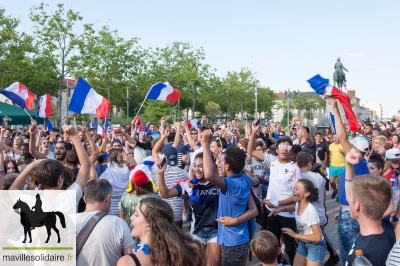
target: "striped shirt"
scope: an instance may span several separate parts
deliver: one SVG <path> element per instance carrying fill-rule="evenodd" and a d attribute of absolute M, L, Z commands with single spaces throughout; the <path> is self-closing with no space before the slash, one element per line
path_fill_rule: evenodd
<path fill-rule="evenodd" d="M 172 166 L 168 165 L 167 168 L 164 173 L 164 178 L 167 188 L 170 189 L 176 186 L 177 185 L 177 181 L 182 180 L 187 178 L 188 176 L 187 172 L 180 168 L 176 166 Z M 181 221 L 182 219 L 182 212 L 183 208 L 182 204 L 182 198 L 180 197 L 172 197 L 174 198 L 162 199 L 165 201 L 169 203 L 173 210 L 174 214 L 174 220 L 177 221 Z M 157 178 L 154 179 L 157 180 Z"/>
<path fill-rule="evenodd" d="M 400 265 L 400 239 L 398 239 L 391 250 L 386 261 L 386 266 L 396 266 Z"/>

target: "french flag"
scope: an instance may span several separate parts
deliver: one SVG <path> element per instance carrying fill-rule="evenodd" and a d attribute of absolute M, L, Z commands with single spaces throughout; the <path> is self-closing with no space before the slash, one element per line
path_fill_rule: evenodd
<path fill-rule="evenodd" d="M 51 96 L 50 94 L 46 94 L 42 96 L 41 95 L 39 102 L 38 112 L 38 116 L 42 118 L 49 118 L 53 112 L 54 111 L 51 102 Z"/>
<path fill-rule="evenodd" d="M 9 86 L 9 87 L 5 89 L 0 91 L 1 94 L 8 98 L 13 102 L 19 106 L 24 109 L 28 108 L 29 109 L 33 109 L 33 104 L 35 96 L 25 85 L 19 82 L 14 82 L 14 83 Z"/>
<path fill-rule="evenodd" d="M 319 95 L 324 96 L 329 96 L 333 97 L 338 100 L 344 109 L 346 117 L 349 123 L 349 127 L 352 132 L 359 132 L 361 129 L 361 127 L 357 120 L 356 116 L 353 111 L 348 95 L 343 93 L 336 87 L 329 84 L 329 79 L 325 79 L 319 75 L 317 75 L 308 80 L 310 85 Z"/>
<path fill-rule="evenodd" d="M 188 124 L 188 127 L 189 129 L 194 128 L 197 130 L 199 130 L 199 125 L 200 127 L 201 123 L 198 119 L 191 119 L 193 120 L 189 120 L 187 124 Z"/>
<path fill-rule="evenodd" d="M 96 92 L 83 78 L 79 78 L 74 92 L 68 108 L 70 110 L 80 114 L 96 114 L 98 118 L 102 119 L 106 118 L 111 108 L 110 102 L 105 98 Z"/>
<path fill-rule="evenodd" d="M 104 136 L 104 132 L 103 128 L 99 125 L 93 122 L 90 123 L 90 128 L 95 128 L 96 130 L 96 134 L 101 134 L 99 135 Z"/>
<path fill-rule="evenodd" d="M 178 101 L 181 96 L 181 92 L 178 90 L 174 88 L 167 82 L 163 83 L 159 83 L 155 84 L 151 87 L 149 92 L 147 96 L 147 99 L 158 100 L 167 101 L 173 104 L 174 104 Z"/>

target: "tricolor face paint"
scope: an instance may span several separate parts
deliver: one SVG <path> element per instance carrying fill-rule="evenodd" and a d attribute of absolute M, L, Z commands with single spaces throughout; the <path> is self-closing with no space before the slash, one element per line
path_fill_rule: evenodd
<path fill-rule="evenodd" d="M 196 178 L 201 179 L 204 177 L 203 166 L 203 159 L 201 158 L 196 158 L 194 162 L 194 174 Z"/>
<path fill-rule="evenodd" d="M 225 154 L 222 154 L 220 157 L 218 168 L 219 172 L 219 176 L 223 177 L 225 174 Z"/>

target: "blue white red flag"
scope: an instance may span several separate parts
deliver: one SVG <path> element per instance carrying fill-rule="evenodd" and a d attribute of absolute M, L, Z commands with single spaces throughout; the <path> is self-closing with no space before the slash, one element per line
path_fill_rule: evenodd
<path fill-rule="evenodd" d="M 0 91 L 0 93 L 22 108 L 26 109 L 24 108 L 33 109 L 33 104 L 35 96 L 25 85 L 19 82 L 14 82 L 14 83 L 9 86 L 9 87 L 5 89 Z"/>
<path fill-rule="evenodd" d="M 319 95 L 324 96 L 328 96 L 333 97 L 338 100 L 344 109 L 346 117 L 349 123 L 349 127 L 352 132 L 357 132 L 361 130 L 361 127 L 355 115 L 351 105 L 350 100 L 348 95 L 343 93 L 336 87 L 329 84 L 329 79 L 325 79 L 320 76 L 321 75 L 317 75 L 308 80 L 310 85 Z"/>
<path fill-rule="evenodd" d="M 80 114 L 96 114 L 98 118 L 102 119 L 106 118 L 111 108 L 110 102 L 105 98 L 96 92 L 83 78 L 79 78 L 68 108 L 70 110 Z"/>
<path fill-rule="evenodd" d="M 167 101 L 173 104 L 174 104 L 178 101 L 181 96 L 181 92 L 178 90 L 172 87 L 168 82 L 163 83 L 159 83 L 155 84 L 151 87 L 149 92 L 147 96 L 147 99 L 158 100 Z"/>
<path fill-rule="evenodd" d="M 51 98 L 50 94 L 46 94 L 42 96 L 41 96 L 39 101 L 38 112 L 38 116 L 42 118 L 49 118 L 53 112 L 54 111 L 51 102 Z"/>
<path fill-rule="evenodd" d="M 104 132 L 102 127 L 99 125 L 93 122 L 90 123 L 90 128 L 95 128 L 96 130 L 96 134 L 101 134 L 99 135 L 104 136 Z"/>

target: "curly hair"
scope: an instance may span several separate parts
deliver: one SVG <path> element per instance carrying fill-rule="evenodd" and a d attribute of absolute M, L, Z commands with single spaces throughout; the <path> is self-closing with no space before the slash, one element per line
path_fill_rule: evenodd
<path fill-rule="evenodd" d="M 178 266 L 184 266 L 188 265 L 197 266 L 204 266 L 206 257 L 203 245 L 199 245 L 198 241 L 194 240 L 181 229 L 173 223 L 174 219 L 173 211 L 170 205 L 161 199 L 153 197 L 141 199 L 139 208 L 150 228 L 149 242 L 151 251 L 150 258 L 154 265 L 159 266 L 171 265 Z"/>
<path fill-rule="evenodd" d="M 233 173 L 240 173 L 243 169 L 245 165 L 246 154 L 243 150 L 236 146 L 231 146 L 225 150 L 225 162 L 229 165 L 232 170 Z"/>
<path fill-rule="evenodd" d="M 309 192 L 310 194 L 307 201 L 312 202 L 318 201 L 319 197 L 318 192 L 318 188 L 316 188 L 312 182 L 310 180 L 306 179 L 299 179 L 298 182 L 300 182 L 303 184 L 305 191 L 305 192 Z"/>

